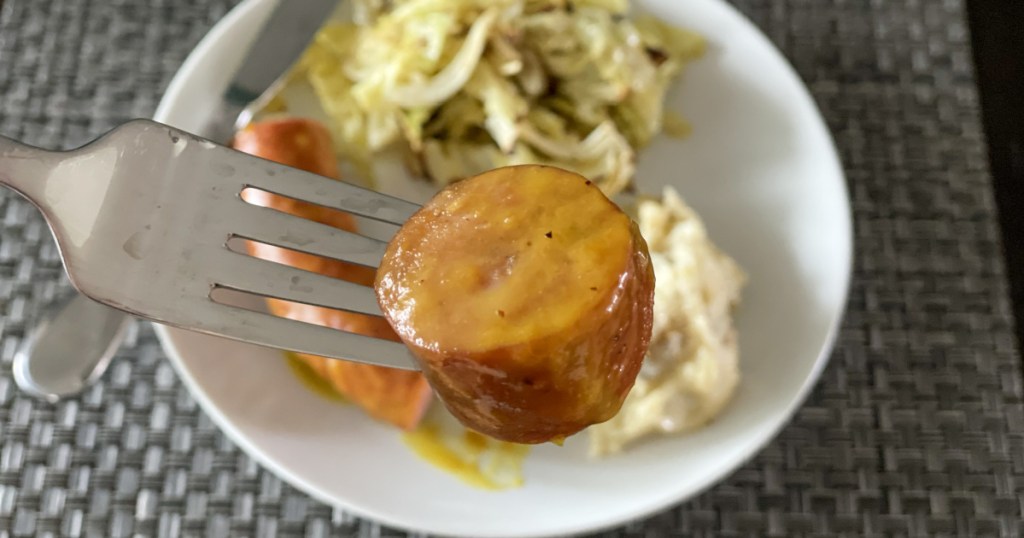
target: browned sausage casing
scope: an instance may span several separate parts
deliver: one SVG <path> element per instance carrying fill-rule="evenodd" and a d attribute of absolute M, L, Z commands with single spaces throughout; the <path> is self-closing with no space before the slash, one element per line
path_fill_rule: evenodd
<path fill-rule="evenodd" d="M 423 376 L 417 373 L 307 355 L 298 355 L 341 394 L 364 409 L 369 415 L 404 429 L 412 429 L 421 419 L 432 397 L 432 391 Z M 255 123 L 235 134 L 234 147 L 244 152 L 321 175 L 337 179 L 339 172 L 329 133 L 322 125 L 312 120 L 289 118 Z M 381 318 L 268 299 L 268 308 L 276 315 L 352 332 L 395 340 L 399 340 L 385 320 Z M 369 286 L 373 284 L 375 270 L 287 250 L 264 244 L 249 242 L 248 249 L 253 256 Z M 339 228 L 354 231 L 357 225 L 349 214 L 259 191 L 246 191 L 245 199 L 251 203 L 275 209 Z"/>
<path fill-rule="evenodd" d="M 634 382 L 649 344 L 652 324 L 654 276 L 646 244 L 636 225 L 591 182 L 576 174 L 547 166 L 519 166 L 499 169 L 460 182 L 439 193 L 402 227 L 387 249 L 376 283 L 378 298 L 388 320 L 419 361 L 439 397 L 462 423 L 489 436 L 512 442 L 537 443 L 559 439 L 615 416 Z"/>

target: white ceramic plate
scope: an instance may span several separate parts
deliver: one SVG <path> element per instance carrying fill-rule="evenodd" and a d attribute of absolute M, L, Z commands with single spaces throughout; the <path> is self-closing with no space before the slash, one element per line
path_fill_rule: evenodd
<path fill-rule="evenodd" d="M 485 537 L 551 535 L 592 531 L 641 517 L 685 500 L 720 479 L 750 457 L 777 432 L 804 398 L 825 364 L 845 302 L 851 263 L 851 220 L 844 179 L 830 136 L 809 94 L 784 58 L 750 22 L 720 0 L 646 0 L 637 2 L 675 25 L 700 31 L 711 43 L 709 55 L 693 65 L 673 94 L 670 106 L 692 121 L 695 133 L 685 141 L 661 139 L 641 156 L 639 177 L 642 190 L 655 193 L 665 184 L 675 185 L 705 218 L 712 237 L 751 274 L 738 317 L 743 380 L 736 398 L 719 419 L 695 434 L 646 442 L 620 456 L 594 463 L 585 459 L 585 434 L 572 439 L 562 448 L 541 445 L 526 460 L 524 488 L 501 492 L 478 491 L 416 458 L 393 430 L 366 419 L 357 410 L 318 398 L 295 379 L 278 353 L 205 336 L 159 327 L 158 331 L 169 356 L 200 404 L 238 445 L 279 476 L 320 500 L 396 527 L 439 534 Z M 168 89 L 155 118 L 185 129 L 196 129 L 257 26 L 273 3 L 268 0 L 247 0 L 224 19 L 193 52 Z"/>

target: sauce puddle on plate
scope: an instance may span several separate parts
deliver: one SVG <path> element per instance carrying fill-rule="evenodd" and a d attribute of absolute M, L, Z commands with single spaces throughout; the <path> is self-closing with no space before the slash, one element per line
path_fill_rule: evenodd
<path fill-rule="evenodd" d="M 523 463 L 529 451 L 530 446 L 499 441 L 463 427 L 448 413 L 439 402 L 434 402 L 427 416 L 416 430 L 401 434 L 404 442 L 415 454 L 428 463 L 454 476 L 474 487 L 490 490 L 500 490 L 520 487 L 523 483 Z M 331 384 L 294 354 L 286 353 L 286 361 L 289 368 L 302 385 L 319 396 L 336 403 L 349 403 L 344 397 L 335 391 Z"/>
<path fill-rule="evenodd" d="M 523 463 L 529 451 L 530 446 L 499 441 L 465 428 L 446 412 L 439 403 L 435 403 L 426 419 L 415 431 L 403 434 L 403 440 L 419 457 L 436 467 L 450 473 L 469 485 L 483 489 L 498 490 L 520 487 L 523 483 Z"/>

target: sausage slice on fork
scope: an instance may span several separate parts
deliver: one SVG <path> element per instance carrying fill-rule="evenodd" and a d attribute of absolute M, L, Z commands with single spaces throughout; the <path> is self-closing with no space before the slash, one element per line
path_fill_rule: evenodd
<path fill-rule="evenodd" d="M 553 442 L 615 416 L 634 382 L 647 349 L 652 327 L 654 276 L 647 247 L 635 223 L 586 178 L 558 168 L 543 166 L 517 166 L 498 169 L 457 183 L 442 191 L 406 222 L 389 245 L 376 278 L 377 297 L 389 322 L 419 361 L 432 387 L 451 412 L 467 426 L 501 440 L 524 443 Z"/>

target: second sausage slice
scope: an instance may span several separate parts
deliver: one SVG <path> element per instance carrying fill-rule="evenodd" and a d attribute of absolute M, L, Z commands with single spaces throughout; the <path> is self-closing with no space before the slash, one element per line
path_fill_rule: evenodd
<path fill-rule="evenodd" d="M 419 373 L 300 354 L 299 358 L 330 383 L 335 390 L 362 408 L 373 417 L 407 430 L 416 427 L 432 399 L 432 391 L 423 376 Z M 300 118 L 285 118 L 255 123 L 236 133 L 234 148 L 254 155 L 335 179 L 340 175 L 327 128 L 317 122 Z M 277 300 L 267 300 L 269 310 L 279 316 L 351 332 L 394 340 L 398 339 L 386 321 L 381 318 Z M 375 270 L 250 241 L 247 248 L 253 256 L 368 286 L 373 284 Z M 260 191 L 246 191 L 245 198 L 248 202 L 306 218 L 327 225 L 351 231 L 357 230 L 355 220 L 346 213 Z"/>

